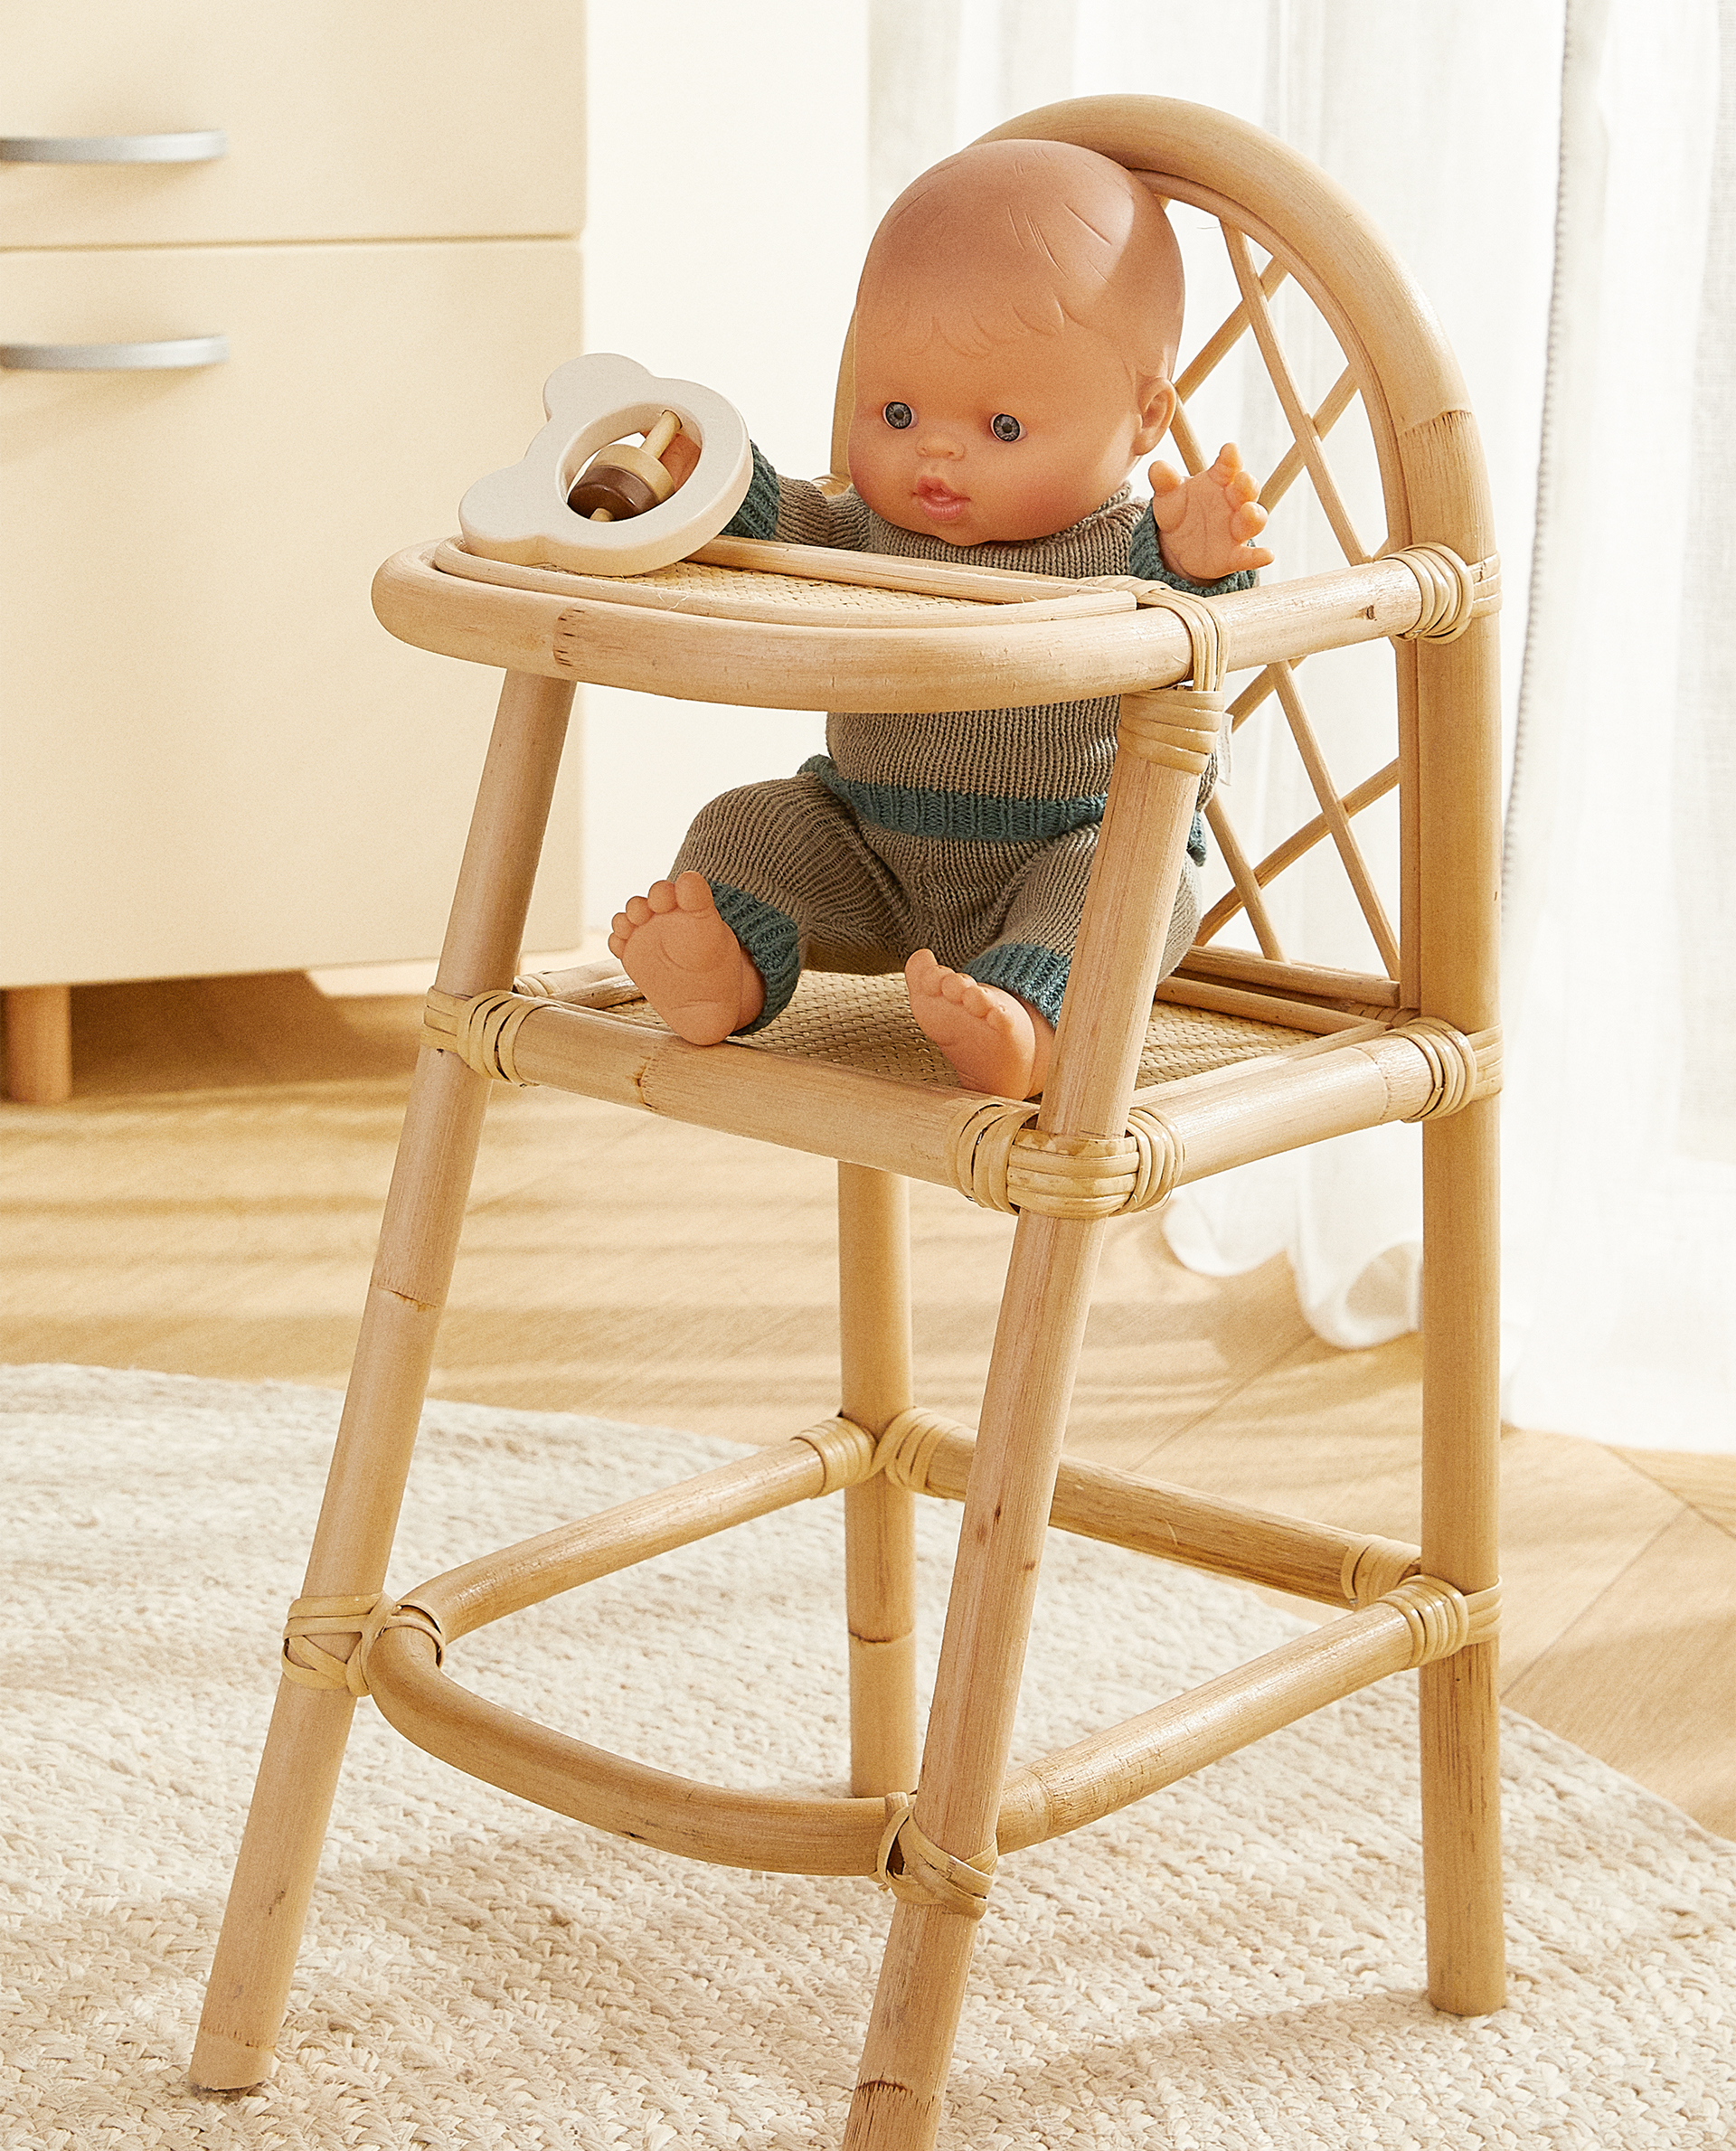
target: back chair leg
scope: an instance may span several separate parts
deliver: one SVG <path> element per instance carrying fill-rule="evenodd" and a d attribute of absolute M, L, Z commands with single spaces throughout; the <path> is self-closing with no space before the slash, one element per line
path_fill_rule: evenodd
<path fill-rule="evenodd" d="M 1423 1570 L 1469 1594 L 1498 1582 L 1499 1399 L 1497 1134 L 1496 1102 L 1488 1099 L 1424 1128 L 1423 1476 L 1421 1554 Z M 1497 1643 L 1491 1640 L 1427 1665 L 1420 1672 L 1423 1833 L 1429 1999 L 1445 2013 L 1479 2015 L 1503 2007 L 1505 1995 L 1498 1751 Z"/>
<path fill-rule="evenodd" d="M 417 1065 L 340 1430 L 301 1596 L 306 1599 L 366 1599 L 382 1590 L 474 1167 L 489 1083 L 454 1055 L 424 1047 Z M 193 2081 L 208 2089 L 241 2089 L 269 2078 L 354 1705 L 348 1689 L 305 1687 L 281 1681 L 217 1949 L 192 2066 Z M 509 985 L 515 966 L 572 693 L 571 684 L 510 675 L 504 688 L 438 977 L 443 991 L 466 995 Z M 309 1638 L 331 1656 L 346 1659 L 360 1633 L 341 1624 Z"/>
<path fill-rule="evenodd" d="M 992 1851 L 1041 1560 L 1103 1226 L 1026 1213 L 1018 1222 L 968 1486 L 914 1820 L 930 1844 L 967 1862 Z M 895 1910 L 844 2139 L 845 2151 L 929 2151 L 937 2134 L 977 1921 L 962 1910 L 904 1899 Z"/>
<path fill-rule="evenodd" d="M 916 1778 L 914 1522 L 915 1495 L 881 1475 L 844 1492 L 853 1796 L 870 1797 L 912 1788 Z M 908 1184 L 900 1176 L 842 1162 L 837 1167 L 842 1415 L 878 1438 L 912 1402 Z"/>

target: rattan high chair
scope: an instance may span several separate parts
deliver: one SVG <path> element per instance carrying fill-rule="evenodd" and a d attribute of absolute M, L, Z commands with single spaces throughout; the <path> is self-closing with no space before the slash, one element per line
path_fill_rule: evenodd
<path fill-rule="evenodd" d="M 1263 498 L 1307 482 L 1345 564 L 1210 601 L 1124 580 L 1084 585 L 722 540 L 676 567 L 618 581 L 476 559 L 448 542 L 402 552 L 380 571 L 375 608 L 401 638 L 507 673 L 426 1027 L 342 1427 L 212 1975 L 193 2076 L 209 2087 L 253 2085 L 269 2073 L 352 1711 L 366 1692 L 412 1741 L 542 1806 L 691 1857 L 760 1869 L 883 1879 L 899 1898 L 844 2142 L 887 2151 L 933 2143 L 976 1932 L 1002 1857 L 1092 1821 L 1385 1675 L 1420 1665 L 1429 1995 L 1441 2010 L 1481 2014 L 1502 2005 L 1504 1976 L 1495 1759 L 1497 578 L 1480 448 L 1459 373 L 1431 316 L 1368 220 L 1307 162 L 1244 124 L 1172 100 L 1102 98 L 1044 108 L 996 131 L 1078 142 L 1147 175 L 1159 194 L 1219 220 L 1241 298 L 1177 382 L 1185 400 L 1231 352 L 1258 353 L 1290 431 Z M 892 987 L 810 975 L 788 1012 L 751 1042 L 697 1049 L 660 1028 L 611 967 L 514 984 L 521 933 L 574 684 L 582 680 L 722 703 L 879 710 L 1035 703 L 1120 693 L 1119 749 L 1052 1072 L 1041 1109 L 937 1081 Z M 390 1595 L 386 1568 L 491 1082 L 542 1083 L 838 1159 L 843 1324 L 840 1413 L 785 1443 Z M 1421 1549 L 1169 1489 L 1060 1458 L 1092 1278 L 1111 1222 L 1231 1165 L 1390 1120 L 1422 1120 L 1425 1222 Z M 787 1504 L 844 1490 L 854 1797 L 805 1801 L 704 1787 L 600 1753 L 466 1693 L 442 1662 L 466 1633 L 547 1597 Z M 1342 1617 L 1230 1675 L 1006 1778 L 1009 1741 L 1045 1530 L 1052 1524 L 1336 1606 Z M 921 1177 L 1019 1218 L 979 1427 L 974 1435 L 917 1407 L 910 1380 L 902 1178 Z M 1210 817 L 1231 883 L 1180 972 L 1153 995 L 1199 778 L 1220 731 L 1225 672 L 1252 675 L 1228 708 L 1231 725 L 1285 722 L 1318 803 L 1310 819 L 1251 860 L 1219 795 Z M 1396 658 L 1396 750 L 1341 791 L 1297 684 L 1300 659 L 1387 639 Z M 1343 863 L 1381 962 L 1361 972 L 1287 956 L 1270 882 L 1303 857 Z M 917 1492 L 965 1503 L 951 1599 L 920 1772 L 912 1688 L 912 1510 Z M 1365 550 L 1326 456 L 1326 437 L 1360 401 L 1378 470 L 1386 533 Z M 1401 892 L 1394 931 L 1353 823 L 1396 790 Z M 1278 337 L 1287 305 L 1339 347 L 1324 399 L 1307 398 Z M 1244 914 L 1259 949 L 1218 945 L 1221 929 Z M 1191 469 L 1203 462 L 1185 415 L 1173 437 Z"/>

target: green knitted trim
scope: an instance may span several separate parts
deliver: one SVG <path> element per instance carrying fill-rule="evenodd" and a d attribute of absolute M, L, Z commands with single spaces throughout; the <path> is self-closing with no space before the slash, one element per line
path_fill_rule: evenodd
<path fill-rule="evenodd" d="M 1039 945 L 1009 943 L 994 947 L 963 967 L 967 974 L 984 985 L 1000 987 L 1033 1006 L 1053 1026 L 1057 1026 L 1071 960 Z"/>
<path fill-rule="evenodd" d="M 1052 841 L 1072 830 L 1101 822 L 1106 799 L 1091 797 L 1071 799 L 1015 798 L 844 779 L 829 756 L 814 755 L 802 765 L 801 774 L 814 774 L 864 823 L 903 835 L 948 840 L 1008 844 Z"/>
<path fill-rule="evenodd" d="M 758 1017 L 732 1035 L 746 1035 L 771 1023 L 788 1004 L 800 976 L 799 933 L 795 921 L 771 905 L 728 883 L 710 882 L 718 912 L 760 974 L 765 987 L 765 1002 Z"/>
<path fill-rule="evenodd" d="M 1180 591 L 1212 597 L 1256 586 L 1257 573 L 1253 570 L 1239 571 L 1212 582 L 1194 582 L 1170 570 L 1163 561 L 1155 524 L 1149 507 L 1134 530 L 1129 546 L 1128 572 L 1140 580 L 1161 581 Z"/>
<path fill-rule="evenodd" d="M 1207 857 L 1207 843 L 1206 827 L 1203 816 L 1196 812 L 1193 816 L 1186 845 L 1187 854 L 1196 866 L 1204 866 Z"/>
<path fill-rule="evenodd" d="M 773 536 L 778 514 L 779 482 L 776 470 L 755 444 L 750 443 L 753 477 L 741 505 L 721 535 L 769 541 Z"/>

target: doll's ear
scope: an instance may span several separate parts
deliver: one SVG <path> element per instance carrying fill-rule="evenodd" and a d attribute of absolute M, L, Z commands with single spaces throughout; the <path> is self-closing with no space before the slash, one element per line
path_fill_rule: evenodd
<path fill-rule="evenodd" d="M 1177 392 L 1168 379 L 1156 378 L 1143 381 L 1140 387 L 1140 425 L 1133 441 L 1136 456 L 1144 456 L 1156 448 L 1168 430 L 1178 404 Z"/>

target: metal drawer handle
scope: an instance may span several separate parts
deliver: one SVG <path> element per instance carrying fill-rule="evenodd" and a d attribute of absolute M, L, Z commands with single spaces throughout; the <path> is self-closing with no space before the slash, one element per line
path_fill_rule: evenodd
<path fill-rule="evenodd" d="M 229 143 L 225 129 L 207 129 L 168 133 L 107 136 L 0 137 L 0 161 L 41 164 L 81 164 L 91 165 L 197 163 L 223 157 Z"/>
<path fill-rule="evenodd" d="M 132 371 L 206 367 L 225 363 L 231 355 L 229 341 L 225 334 L 165 340 L 111 344 L 0 344 L 0 368 L 42 371 Z"/>

